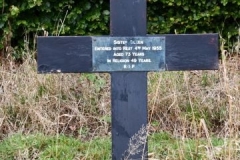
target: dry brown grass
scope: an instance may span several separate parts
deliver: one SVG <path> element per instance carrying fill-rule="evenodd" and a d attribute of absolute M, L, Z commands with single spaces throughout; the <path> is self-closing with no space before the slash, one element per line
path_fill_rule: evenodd
<path fill-rule="evenodd" d="M 62 133 L 71 134 L 78 136 L 82 135 L 78 133 L 82 130 L 88 134 L 108 134 L 109 130 L 109 124 L 103 117 L 110 116 L 110 105 L 108 88 L 109 88 L 107 84 L 103 84 L 93 83 L 96 81 L 102 81 L 107 78 L 108 75 L 102 75 L 96 74 L 92 77 L 88 77 L 88 75 L 78 74 L 73 74 L 41 75 L 36 73 L 36 62 L 32 59 L 27 59 L 24 63 L 17 67 L 9 63 L 7 69 L 5 66 L 1 66 L 0 73 L 0 80 L 1 88 L 0 99 L 1 103 L 0 114 L 1 119 L 0 136 L 2 138 L 9 134 L 19 132 L 27 133 L 36 132 L 42 132 L 48 134 Z"/>
<path fill-rule="evenodd" d="M 1 64 L 0 72 L 0 139 L 17 132 L 24 133 L 29 133 L 40 132 L 46 134 L 52 134 L 61 133 L 75 136 L 81 139 L 88 139 L 94 136 L 99 136 L 108 135 L 110 131 L 110 87 L 110 79 L 108 74 L 49 74 L 45 75 L 37 74 L 36 67 L 36 61 L 31 58 L 27 58 L 24 63 L 18 66 L 11 61 L 7 64 Z M 218 71 L 200 71 L 178 72 L 149 73 L 149 110 L 150 132 L 165 131 L 172 133 L 175 136 L 183 139 L 189 137 L 195 138 L 204 137 L 208 138 L 213 135 L 225 138 L 232 139 L 231 143 L 225 146 L 225 158 L 238 151 L 233 147 L 238 147 L 239 143 L 240 117 L 240 59 L 239 55 L 224 58 L 220 62 L 220 67 Z M 209 141 L 209 149 L 211 149 L 211 141 Z M 227 55 L 223 49 L 222 55 Z"/>
<path fill-rule="evenodd" d="M 170 130 L 177 135 L 194 135 L 198 134 L 198 131 L 200 119 L 205 119 L 211 132 L 214 132 L 220 135 L 224 135 L 229 134 L 230 136 L 233 126 L 235 130 L 239 129 L 240 112 L 239 108 L 240 104 L 240 58 L 237 56 L 227 58 L 226 60 L 225 57 L 220 63 L 220 67 L 218 71 L 194 71 L 186 72 L 152 73 L 150 76 L 150 84 L 157 84 L 155 85 L 150 85 L 149 101 L 150 111 L 150 117 L 151 121 L 156 120 L 160 122 L 159 129 Z"/>

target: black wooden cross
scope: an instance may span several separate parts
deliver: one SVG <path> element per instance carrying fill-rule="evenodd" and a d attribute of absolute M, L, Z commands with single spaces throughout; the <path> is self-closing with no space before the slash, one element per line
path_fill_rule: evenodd
<path fill-rule="evenodd" d="M 152 71 L 207 70 L 218 69 L 218 34 L 203 34 L 163 35 L 153 35 L 155 36 L 146 35 L 146 0 L 110 0 L 110 19 L 111 35 L 108 37 L 77 36 L 43 37 L 38 37 L 38 73 L 78 73 L 107 72 L 111 74 L 111 92 L 112 114 L 112 159 L 117 160 L 126 158 L 131 159 L 147 159 L 147 142 L 138 147 L 139 152 L 131 154 L 128 150 L 129 141 L 132 136 L 139 132 L 142 127 L 147 125 L 147 72 Z"/>

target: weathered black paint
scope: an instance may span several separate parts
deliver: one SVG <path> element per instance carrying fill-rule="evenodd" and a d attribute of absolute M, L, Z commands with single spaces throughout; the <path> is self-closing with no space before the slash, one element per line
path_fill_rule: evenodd
<path fill-rule="evenodd" d="M 185 70 L 211 70 L 218 69 L 218 34 L 185 34 L 181 35 L 166 35 L 167 42 L 166 43 L 166 70 L 172 71 Z"/>
<path fill-rule="evenodd" d="M 147 114 L 148 116 L 147 107 L 147 72 L 112 72 L 111 77 L 111 84 L 112 88 L 111 92 L 112 108 L 112 160 L 118 160 L 123 159 L 126 155 L 123 154 L 128 148 L 130 138 L 140 130 L 142 126 L 146 127 L 147 123 Z M 111 36 L 146 36 L 146 0 L 110 0 L 110 10 Z M 147 143 L 140 146 L 141 152 L 129 156 L 128 159 L 140 159 L 147 155 Z"/>
<path fill-rule="evenodd" d="M 92 38 L 90 37 L 77 37 L 73 36 L 65 37 L 58 37 L 54 36 L 56 37 L 38 37 L 37 40 L 37 52 L 38 72 L 41 73 L 55 72 L 70 73 L 91 72 L 92 70 Z"/>
<path fill-rule="evenodd" d="M 68 73 L 93 72 L 92 65 L 92 37 L 73 37 L 38 37 L 38 69 L 39 73 L 57 72 L 55 70 L 59 70 L 64 73 Z M 218 69 L 218 34 L 180 34 L 176 35 L 160 35 L 166 37 L 166 66 L 165 70 L 171 71 L 188 70 L 211 70 Z"/>

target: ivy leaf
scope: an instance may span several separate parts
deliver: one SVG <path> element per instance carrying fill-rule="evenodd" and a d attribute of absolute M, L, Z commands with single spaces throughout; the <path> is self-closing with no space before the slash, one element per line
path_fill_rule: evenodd
<path fill-rule="evenodd" d="M 84 6 L 85 10 L 89 10 L 91 7 L 91 3 L 87 2 L 89 3 L 86 3 L 85 8 Z"/>
<path fill-rule="evenodd" d="M 19 13 L 20 12 L 18 7 L 17 7 L 13 5 L 10 7 L 10 14 L 13 16 L 17 16 Z"/>
<path fill-rule="evenodd" d="M 4 26 L 4 23 L 0 23 L 0 28 L 1 30 Z"/>
<path fill-rule="evenodd" d="M 108 10 L 104 10 L 103 13 L 105 15 L 110 15 L 110 12 Z"/>

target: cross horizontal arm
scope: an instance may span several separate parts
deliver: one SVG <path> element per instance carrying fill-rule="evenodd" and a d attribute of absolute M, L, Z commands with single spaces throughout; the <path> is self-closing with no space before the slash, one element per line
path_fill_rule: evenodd
<path fill-rule="evenodd" d="M 38 73 L 53 73 L 57 72 L 68 73 L 74 73 L 93 72 L 92 61 L 92 37 L 88 36 L 81 37 L 75 36 L 62 37 L 38 37 L 37 62 L 38 60 Z M 154 35 L 157 36 L 161 36 L 165 37 L 166 41 L 165 64 L 165 70 L 171 71 L 186 70 L 209 70 L 218 69 L 218 34 L 181 34 L 179 35 Z"/>
<path fill-rule="evenodd" d="M 214 70 L 218 69 L 218 52 L 219 48 L 218 39 L 218 34 L 183 34 L 181 35 L 163 35 L 166 36 L 166 70 L 170 71 L 189 70 Z"/>
<path fill-rule="evenodd" d="M 37 50 L 38 72 L 41 73 L 55 73 L 59 72 L 66 73 L 92 72 L 92 37 L 88 37 L 66 36 L 68 37 L 62 36 L 55 36 L 51 37 L 38 37 L 37 39 L 38 43 Z"/>

